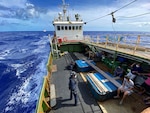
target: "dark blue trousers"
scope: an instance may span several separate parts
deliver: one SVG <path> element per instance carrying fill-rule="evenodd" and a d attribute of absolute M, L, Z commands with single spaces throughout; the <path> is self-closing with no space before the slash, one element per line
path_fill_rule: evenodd
<path fill-rule="evenodd" d="M 70 90 L 70 99 L 72 100 L 73 95 L 75 100 L 75 105 L 77 105 L 78 101 L 78 96 L 76 91 L 74 91 Z"/>

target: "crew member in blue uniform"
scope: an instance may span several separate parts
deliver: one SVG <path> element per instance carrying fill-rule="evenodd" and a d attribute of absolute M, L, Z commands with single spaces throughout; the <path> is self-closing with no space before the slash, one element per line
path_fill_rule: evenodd
<path fill-rule="evenodd" d="M 75 71 L 71 72 L 71 75 L 69 79 L 69 84 L 70 96 L 70 100 L 72 100 L 72 96 L 74 96 L 75 102 L 74 106 L 75 105 L 76 107 L 78 102 L 77 89 L 77 83 L 76 76 L 77 76 L 75 72 L 73 72 Z"/>

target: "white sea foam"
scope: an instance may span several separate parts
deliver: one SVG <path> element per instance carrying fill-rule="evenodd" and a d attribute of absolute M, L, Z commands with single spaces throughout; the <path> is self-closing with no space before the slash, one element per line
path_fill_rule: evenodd
<path fill-rule="evenodd" d="M 30 101 L 33 101 L 38 100 L 39 96 L 42 86 L 43 80 L 43 76 L 45 76 L 47 74 L 46 65 L 44 61 L 42 61 L 37 67 L 38 71 L 37 69 L 35 73 L 33 77 L 32 75 L 32 81 L 30 85 L 31 86 L 35 85 L 36 83 L 36 85 L 33 90 L 35 91 L 32 91 L 32 98 L 31 96 Z"/>
<path fill-rule="evenodd" d="M 20 78 L 20 74 L 24 72 L 25 70 L 26 72 L 26 68 L 25 64 L 11 64 L 11 65 L 15 70 L 16 68 L 16 75 L 19 79 Z"/>
<path fill-rule="evenodd" d="M 38 45 L 38 46 L 42 45 L 46 45 L 46 44 L 48 41 L 48 38 L 46 37 L 42 36 L 44 37 L 41 37 L 39 41 L 35 42 L 32 42 L 31 45 Z M 46 38 L 47 38 L 47 40 L 45 39 Z"/>
<path fill-rule="evenodd" d="M 19 81 L 15 87 L 13 84 L 12 84 L 10 92 L 7 96 L 8 97 L 6 107 L 2 109 L 6 110 L 3 112 L 12 112 L 14 111 L 19 112 L 21 111 L 16 111 L 20 109 L 27 111 L 25 110 L 32 112 L 30 113 L 34 113 L 35 111 L 34 107 L 39 98 L 40 93 L 42 86 L 43 80 L 43 76 L 45 76 L 47 74 L 46 65 L 48 57 L 48 54 L 45 52 L 50 50 L 47 44 L 49 41 L 48 37 L 47 36 L 36 39 L 37 33 L 34 37 L 36 38 L 29 42 L 28 41 L 24 43 L 24 40 L 18 40 L 12 39 L 14 40 L 10 42 L 10 44 L 5 47 L 4 45 L 3 48 L 0 49 L 0 59 L 11 59 L 10 62 L 8 61 L 9 68 L 4 72 L 8 72 L 7 73 L 15 70 L 16 71 L 16 75 L 19 79 L 16 81 L 12 81 L 15 82 Z M 24 62 L 24 59 L 21 62 L 22 58 L 25 58 L 28 56 L 32 55 L 32 52 L 34 56 L 35 54 L 33 53 L 38 53 L 40 54 L 36 54 L 37 56 L 37 60 L 40 60 L 38 65 L 33 65 L 36 64 L 37 64 L 34 60 L 30 61 Z M 32 72 L 28 72 L 33 74 L 30 75 L 25 76 L 25 74 L 24 74 L 27 70 L 28 69 Z M 20 35 L 15 38 L 17 39 L 24 36 L 26 35 L 21 33 Z M 30 67 L 34 67 L 35 70 L 29 69 Z M 16 62 L 12 59 L 17 59 Z M 28 57 L 27 58 L 28 60 L 30 60 Z M 28 44 L 28 46 L 25 45 Z M 42 51 L 43 54 L 41 54 Z M 12 37 L 14 36 L 13 34 Z M 41 60 L 42 58 L 42 62 Z M 13 65 L 12 63 L 13 61 Z"/>
<path fill-rule="evenodd" d="M 34 43 L 34 45 L 45 45 L 47 42 L 45 40 L 41 40 L 39 41 Z"/>
<path fill-rule="evenodd" d="M 22 64 L 11 64 L 11 66 L 15 68 L 18 68 L 24 65 Z"/>
<path fill-rule="evenodd" d="M 27 70 L 27 68 L 32 67 L 32 66 L 34 62 L 35 61 L 29 61 L 31 62 L 27 62 L 23 64 L 11 64 L 10 66 L 14 68 L 16 71 L 16 75 L 19 79 L 20 77 L 20 76 L 23 72 Z"/>
<path fill-rule="evenodd" d="M 42 53 L 43 52 L 42 49 L 45 48 L 45 45 L 40 45 L 42 46 L 38 46 L 38 48 L 33 50 L 33 53 Z"/>
<path fill-rule="evenodd" d="M 14 104 L 15 106 L 16 102 L 18 105 L 18 103 L 22 104 L 20 103 L 26 104 L 29 100 L 31 93 L 32 92 L 28 90 L 28 88 L 31 77 L 27 78 L 29 79 L 26 79 L 20 87 L 18 91 L 13 93 L 12 94 L 9 99 L 8 103 L 7 104 L 7 108 L 6 106 L 5 111 L 10 111 L 12 108 Z"/>
<path fill-rule="evenodd" d="M 0 58 L 5 59 L 5 57 L 9 55 L 11 50 L 9 49 L 5 50 L 0 53 Z"/>
<path fill-rule="evenodd" d="M 23 82 L 19 88 L 17 92 L 12 93 L 7 104 L 7 107 L 5 109 L 6 113 L 7 111 L 11 111 L 13 108 L 13 106 L 20 104 L 23 106 L 28 106 L 29 108 L 29 103 L 32 103 L 38 100 L 42 85 L 43 79 L 43 75 L 44 77 L 47 73 L 45 61 L 41 61 L 41 62 L 37 67 L 37 69 L 34 75 L 32 75 Z M 12 64 L 13 67 L 18 68 L 23 66 L 23 64 Z"/>
<path fill-rule="evenodd" d="M 47 59 L 48 56 L 44 55 L 40 55 L 42 56 L 38 56 L 43 58 L 43 61 L 40 61 L 41 63 L 37 65 L 36 70 L 33 75 L 29 75 L 30 77 L 25 80 L 18 86 L 16 86 L 18 90 L 12 93 L 9 98 L 7 103 L 7 107 L 5 109 L 6 112 L 10 111 L 16 108 L 14 107 L 20 105 L 21 105 L 23 109 L 23 107 L 29 107 L 31 103 L 31 106 L 34 104 L 32 103 L 36 104 L 35 102 L 38 100 L 39 96 L 42 87 L 43 79 L 43 75 L 44 77 L 47 73 L 46 67 Z M 12 66 L 15 70 L 16 68 L 16 75 L 19 79 L 20 78 L 22 73 L 28 68 L 33 65 L 33 63 L 35 62 L 31 61 L 30 62 L 22 64 L 17 63 L 11 64 L 11 68 Z M 40 53 L 44 51 L 46 44 L 48 40 L 46 42 L 45 39 L 41 39 L 41 41 L 32 44 L 37 45 L 38 45 L 36 49 L 32 51 L 35 53 Z M 23 52 L 26 52 L 26 50 L 24 49 L 20 50 Z"/>
<path fill-rule="evenodd" d="M 43 36 L 43 38 L 42 36 L 38 42 L 32 42 L 32 45 L 36 45 L 38 47 L 32 51 L 34 52 L 32 53 L 42 53 L 43 51 L 42 52 L 43 48 L 45 48 L 46 45 L 48 41 L 48 38 L 46 37 Z M 47 40 L 45 39 L 47 38 Z"/>
<path fill-rule="evenodd" d="M 8 106 L 5 108 L 5 112 L 12 111 L 13 111 L 13 107 Z"/>
<path fill-rule="evenodd" d="M 27 49 L 22 49 L 18 51 L 21 53 L 25 53 L 29 50 Z"/>

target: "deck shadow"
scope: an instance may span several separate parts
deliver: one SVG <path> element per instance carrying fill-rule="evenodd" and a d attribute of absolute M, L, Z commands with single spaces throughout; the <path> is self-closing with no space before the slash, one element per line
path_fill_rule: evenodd
<path fill-rule="evenodd" d="M 71 103 L 64 103 L 62 102 L 72 101 L 68 98 L 69 99 L 64 99 L 61 97 L 60 97 L 56 98 L 57 105 L 56 103 L 56 106 L 52 109 L 55 110 L 56 110 L 63 107 L 71 107 L 75 105 L 70 102 Z"/>
<path fill-rule="evenodd" d="M 85 104 L 86 103 L 88 105 L 92 105 L 97 106 L 98 105 L 96 101 L 93 97 L 91 93 L 88 88 L 87 84 L 84 82 L 78 82 L 78 86 L 81 96 L 80 101 L 82 102 L 83 100 Z M 81 99 L 82 99 L 82 100 L 81 101 Z"/>

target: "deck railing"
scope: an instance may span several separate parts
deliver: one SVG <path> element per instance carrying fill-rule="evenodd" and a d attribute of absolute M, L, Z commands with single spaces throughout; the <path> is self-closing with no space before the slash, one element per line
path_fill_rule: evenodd
<path fill-rule="evenodd" d="M 105 35 L 101 36 L 86 36 L 84 37 L 84 41 L 82 42 L 86 43 L 93 44 L 91 45 L 98 46 L 104 48 L 114 50 L 112 51 L 124 52 L 124 53 L 136 56 L 146 58 L 144 59 L 149 59 L 150 61 L 150 36 L 148 35 L 132 35 L 134 34 L 128 35 L 121 35 L 119 34 L 114 36 L 110 35 L 104 36 Z M 143 53 L 143 57 L 142 55 Z"/>
<path fill-rule="evenodd" d="M 53 57 L 51 53 L 50 52 L 49 59 L 47 65 L 48 75 L 48 77 L 49 79 L 52 73 L 52 69 Z"/>
<path fill-rule="evenodd" d="M 46 75 L 43 79 L 43 83 L 41 92 L 39 98 L 36 109 L 36 113 L 44 113 L 50 110 L 51 109 L 50 102 L 50 81 L 49 81 L 52 71 L 52 65 L 53 59 L 51 54 L 50 52 L 49 59 L 47 64 L 47 68 L 48 72 L 47 77 Z"/>
<path fill-rule="evenodd" d="M 119 35 L 111 36 L 113 35 L 99 36 L 101 35 L 97 36 L 88 36 L 90 35 L 84 36 L 84 41 L 94 43 L 101 44 L 105 45 L 105 47 L 110 44 L 113 44 L 117 46 L 117 44 L 119 45 L 123 44 L 124 45 L 128 45 L 133 47 L 137 47 L 138 45 L 138 47 L 149 48 L 150 50 L 150 44 L 149 46 L 150 40 L 150 36 L 148 35 L 123 35 L 117 34 Z"/>
<path fill-rule="evenodd" d="M 51 109 L 50 105 L 50 101 L 49 103 L 50 99 L 50 91 L 49 87 L 50 89 L 49 81 L 47 76 L 45 76 L 43 80 L 43 84 L 40 96 L 38 103 L 37 110 L 36 108 L 36 113 L 44 113 L 50 110 Z"/>

